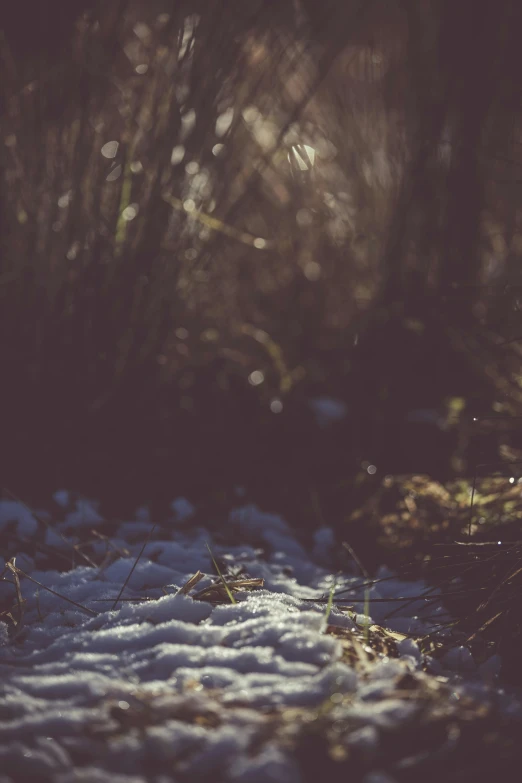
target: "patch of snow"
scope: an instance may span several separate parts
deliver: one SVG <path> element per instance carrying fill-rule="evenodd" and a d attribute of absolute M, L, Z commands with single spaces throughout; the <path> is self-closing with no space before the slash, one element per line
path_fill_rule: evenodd
<path fill-rule="evenodd" d="M 492 658 L 477 671 L 468 648 L 451 649 L 442 662 L 426 660 L 413 638 L 398 641 L 398 660 L 380 656 L 359 671 L 346 660 L 340 637 L 327 633 L 326 601 L 333 577 L 329 558 L 335 546 L 332 531 L 325 527 L 316 532 L 312 560 L 283 519 L 250 506 L 235 511 L 229 520 L 237 545 L 218 544 L 203 527 L 181 532 L 172 525 L 162 527 L 136 565 L 135 560 L 147 535 L 147 517 L 121 524 L 114 539 L 113 559 L 97 569 L 83 564 L 62 573 L 24 560 L 24 570 L 35 582 L 20 576 L 24 607 L 23 629 L 12 628 L 9 638 L 6 623 L 0 623 L 0 766 L 7 781 L 29 780 L 82 781 L 89 783 L 172 783 L 179 779 L 285 783 L 302 781 L 298 762 L 273 737 L 254 754 L 250 748 L 268 715 L 281 708 L 319 708 L 331 698 L 345 699 L 341 720 L 354 722 L 350 742 L 366 758 L 378 761 L 380 731 L 411 722 L 416 703 L 389 695 L 402 675 L 428 677 L 419 670 L 424 661 L 449 677 L 456 670 L 455 692 L 467 689 L 480 699 L 499 699 L 494 683 L 499 661 Z M 354 608 L 352 613 L 333 603 L 327 624 L 348 632 L 372 622 L 421 635 L 437 627 L 436 618 L 446 616 L 435 591 L 420 583 L 403 582 L 384 569 L 381 580 L 367 589 L 363 579 L 345 574 L 336 576 L 336 600 Z M 263 578 L 264 586 L 252 592 L 236 592 L 236 604 L 195 599 L 197 591 L 219 584 L 207 546 L 226 565 L 243 568 L 241 578 Z M 81 499 L 49 538 L 56 547 L 85 525 L 104 527 L 96 506 Z M 38 525 L 24 506 L 0 504 L 4 524 L 14 521 L 24 536 L 38 535 Z M 205 574 L 191 594 L 178 592 L 198 570 Z M 183 500 L 172 506 L 180 520 L 193 513 L 193 508 Z M 378 770 L 365 778 L 368 783 L 392 780 Z M 92 547 L 100 563 L 107 553 L 101 540 Z M 2 601 L 14 596 L 14 585 L 3 582 Z M 369 597 L 371 618 L 363 613 Z M 517 703 L 510 702 L 509 709 L 516 713 Z"/>
<path fill-rule="evenodd" d="M 176 521 L 185 521 L 193 516 L 195 512 L 194 506 L 185 498 L 178 498 L 171 503 L 171 508 L 174 512 L 176 516 Z"/>
<path fill-rule="evenodd" d="M 95 527 L 104 522 L 103 517 L 99 514 L 97 504 L 87 499 L 81 498 L 76 501 L 75 510 L 68 513 L 66 519 L 65 530 L 73 530 L 85 527 Z"/>
<path fill-rule="evenodd" d="M 61 489 L 57 491 L 53 494 L 53 498 L 58 505 L 62 508 L 66 508 L 71 504 L 71 499 L 69 491 Z"/>
<path fill-rule="evenodd" d="M 8 525 L 15 524 L 18 536 L 25 537 L 30 537 L 35 534 L 38 528 L 38 521 L 27 507 L 18 501 L 1 499 L 0 502 L 0 531 L 4 530 Z"/>
<path fill-rule="evenodd" d="M 462 646 L 458 646 L 451 649 L 447 652 L 441 662 L 453 670 L 460 672 L 473 671 L 476 667 L 470 650 L 466 647 Z"/>
<path fill-rule="evenodd" d="M 312 553 L 313 558 L 320 564 L 326 567 L 332 562 L 332 556 L 335 546 L 335 538 L 333 529 L 326 526 L 322 526 L 315 531 L 313 538 L 314 543 Z"/>

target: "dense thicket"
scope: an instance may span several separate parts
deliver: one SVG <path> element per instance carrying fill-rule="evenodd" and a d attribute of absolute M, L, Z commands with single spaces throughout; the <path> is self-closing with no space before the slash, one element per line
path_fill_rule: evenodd
<path fill-rule="evenodd" d="M 144 501 L 183 493 L 214 498 L 241 483 L 261 502 L 301 519 L 315 515 L 306 486 L 334 521 L 354 498 L 352 484 L 369 463 L 377 466 L 377 474 L 417 470 L 443 477 L 470 470 L 477 452 L 465 429 L 469 415 L 520 415 L 522 395 L 518 343 L 498 344 L 517 335 L 519 262 L 522 245 L 520 201 L 520 3 L 437 0 L 260 2 L 233 0 L 80 3 L 46 4 L 17 2 L 5 18 L 0 43 L 2 64 L 1 261 L 2 474 L 4 484 L 27 498 L 63 484 L 101 495 Z M 343 425 L 321 431 L 307 402 L 321 393 L 341 398 L 349 410 Z"/>

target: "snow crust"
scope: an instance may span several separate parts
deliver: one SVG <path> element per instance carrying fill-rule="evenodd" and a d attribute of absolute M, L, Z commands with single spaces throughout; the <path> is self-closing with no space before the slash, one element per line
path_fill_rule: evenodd
<path fill-rule="evenodd" d="M 464 691 L 484 700 L 505 698 L 495 684 L 499 660 L 488 661 L 482 678 L 467 647 L 451 650 L 442 663 L 426 660 L 413 638 L 398 641 L 399 658 L 379 657 L 362 672 L 345 662 L 341 640 L 327 631 L 327 625 L 355 632 L 358 624 L 384 624 L 393 631 L 422 635 L 435 628 L 446 615 L 435 594 L 423 584 L 402 582 L 383 568 L 378 581 L 368 587 L 358 575 L 334 573 L 328 567 L 334 545 L 332 530 L 321 528 L 309 555 L 283 520 L 249 505 L 234 512 L 230 519 L 230 544 L 220 543 L 204 527 L 180 528 L 174 523 L 160 525 L 135 568 L 117 606 L 113 606 L 151 527 L 146 509 L 139 509 L 134 520 L 121 524 L 110 542 L 97 538 L 90 550 L 100 567 L 82 563 L 63 571 L 49 568 L 40 548 L 16 558 L 24 604 L 23 624 L 16 631 L 0 621 L 0 757 L 1 783 L 23 780 L 102 783 L 166 783 L 180 779 L 258 782 L 297 783 L 303 779 L 297 760 L 272 738 L 255 751 L 252 746 L 266 714 L 280 708 L 317 708 L 333 697 L 351 697 L 343 715 L 355 725 L 349 742 L 373 754 L 379 728 L 411 721 L 412 703 L 388 695 L 394 683 L 407 672 L 420 677 L 425 666 L 453 681 L 456 694 Z M 54 496 L 62 518 L 49 527 L 15 501 L 0 501 L 0 532 L 9 530 L 70 556 L 75 533 L 95 525 L 103 533 L 103 521 L 95 505 L 60 492 Z M 208 546 L 224 568 L 241 570 L 240 578 L 264 579 L 261 589 L 235 593 L 236 604 L 194 599 L 196 591 L 218 583 Z M 15 588 L 7 570 L 0 585 L 0 601 L 11 603 Z M 191 519 L 193 508 L 183 498 L 172 505 L 177 521 Z M 334 603 L 327 621 L 325 600 L 335 578 L 335 593 L 353 612 Z M 189 595 L 177 592 L 199 570 L 205 575 Z M 383 773 L 373 772 L 366 783 L 391 779 Z M 521 705 L 506 697 L 506 709 L 516 713 Z M 369 604 L 371 619 L 364 613 Z"/>

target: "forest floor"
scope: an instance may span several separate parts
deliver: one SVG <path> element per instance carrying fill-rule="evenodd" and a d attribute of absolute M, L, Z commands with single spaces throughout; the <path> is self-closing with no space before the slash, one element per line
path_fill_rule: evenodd
<path fill-rule="evenodd" d="M 95 504 L 62 491 L 55 495 L 53 512 L 34 513 L 18 501 L 0 501 L 0 535 L 9 550 L 0 587 L 0 662 L 2 698 L 0 704 L 0 763 L 2 783 L 23 781 L 133 783 L 183 781 L 314 782 L 324 775 L 329 781 L 358 780 L 368 783 L 446 779 L 452 781 L 488 779 L 521 763 L 522 694 L 499 679 L 502 661 L 496 653 L 479 661 L 452 628 L 439 590 L 418 580 L 403 580 L 383 566 L 370 581 L 355 566 L 339 572 L 332 530 L 321 527 L 309 552 L 282 519 L 251 506 L 239 507 L 220 530 L 199 523 L 190 504 L 182 499 L 172 503 L 170 516 L 153 528 L 147 509 L 139 509 L 131 522 L 102 520 Z"/>

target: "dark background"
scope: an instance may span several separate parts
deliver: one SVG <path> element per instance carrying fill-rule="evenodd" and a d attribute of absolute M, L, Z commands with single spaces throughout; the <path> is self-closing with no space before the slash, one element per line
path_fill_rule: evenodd
<path fill-rule="evenodd" d="M 1 95 L 0 446 L 2 487 L 31 503 L 42 502 L 62 486 L 99 498 L 109 514 L 120 515 L 145 502 L 157 509 L 180 494 L 218 512 L 237 502 L 237 486 L 251 499 L 306 528 L 326 519 L 337 525 L 388 474 L 422 472 L 441 480 L 473 473 L 476 462 L 498 458 L 496 428 L 474 434 L 472 417 L 508 417 L 514 424 L 501 437 L 516 446 L 522 395 L 519 343 L 521 225 L 520 3 L 507 1 L 299 2 L 175 2 L 36 3 L 13 3 L 1 21 Z M 344 401 L 348 415 L 341 421 L 321 428 L 309 403 L 322 395 Z M 105 158 L 101 147 L 111 141 L 119 142 L 115 158 Z M 231 115 L 231 126 L 218 132 L 216 120 Z M 183 162 L 173 163 L 172 150 L 184 146 Z M 313 166 L 305 149 L 316 150 Z"/>

